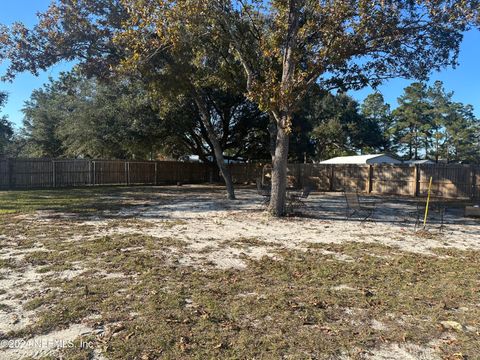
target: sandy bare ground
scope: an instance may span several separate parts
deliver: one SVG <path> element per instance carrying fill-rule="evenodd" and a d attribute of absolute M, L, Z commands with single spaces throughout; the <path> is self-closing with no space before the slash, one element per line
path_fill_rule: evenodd
<path fill-rule="evenodd" d="M 340 243 L 352 241 L 379 243 L 398 248 L 399 250 L 432 255 L 431 248 L 450 247 L 460 249 L 480 249 L 480 221 L 464 218 L 460 208 L 447 208 L 444 227 L 440 229 L 439 218 L 436 213 L 431 214 L 425 231 L 417 231 L 413 214 L 417 207 L 415 200 L 411 199 L 385 198 L 366 198 L 365 203 L 375 203 L 376 209 L 370 221 L 364 221 L 356 216 L 348 221 L 345 217 L 345 202 L 342 193 L 313 194 L 298 211 L 301 215 L 281 219 L 273 218 L 267 213 L 255 191 L 250 189 L 242 189 L 237 191 L 238 200 L 226 203 L 221 192 L 213 193 L 209 195 L 191 193 L 185 196 L 171 195 L 171 201 L 163 201 L 160 205 L 153 199 L 134 208 L 127 209 L 111 214 L 115 219 L 122 218 L 126 220 L 133 218 L 143 220 L 151 225 L 142 230 L 143 233 L 154 236 L 170 236 L 186 241 L 189 245 L 191 258 L 184 259 L 189 263 L 199 257 L 199 251 L 208 247 L 209 253 L 201 255 L 223 267 L 242 267 L 246 265 L 238 258 L 238 249 L 227 246 L 230 241 L 233 245 L 238 239 L 257 238 L 270 246 L 251 248 L 247 255 L 258 259 L 270 253 L 271 248 L 290 248 L 301 249 L 310 243 Z M 137 228 L 120 226 L 110 230 L 104 230 L 107 234 L 137 232 Z M 91 226 L 100 223 L 99 230 L 106 223 L 93 220 L 84 223 Z"/>
<path fill-rule="evenodd" d="M 199 186 L 161 187 L 161 197 L 152 194 L 121 210 L 107 211 L 103 215 L 78 219 L 73 214 L 38 211 L 32 214 L 21 215 L 23 220 L 48 227 L 67 221 L 70 227 L 86 227 L 90 230 L 77 236 L 65 235 L 60 241 L 75 243 L 105 235 L 128 234 L 143 234 L 156 237 L 169 237 L 186 242 L 185 251 L 181 253 L 180 264 L 198 267 L 210 264 L 222 269 L 245 269 L 248 265 L 247 258 L 260 259 L 265 256 L 275 256 L 276 251 L 283 249 L 307 249 L 309 244 L 357 242 L 376 243 L 392 246 L 392 252 L 411 252 L 434 256 L 433 248 L 480 249 L 480 222 L 463 218 L 460 208 L 447 208 L 444 227 L 441 232 L 434 213 L 425 232 L 416 233 L 411 214 L 416 208 L 416 204 L 412 199 L 376 198 L 367 199 L 378 203 L 372 221 L 363 222 L 358 219 L 345 220 L 345 204 L 342 194 L 334 193 L 323 194 L 315 193 L 311 195 L 300 210 L 301 215 L 281 219 L 273 218 L 266 212 L 255 190 L 244 188 L 237 190 L 238 200 L 226 202 L 221 188 Z M 24 302 L 46 290 L 41 287 L 43 279 L 53 276 L 70 279 L 85 271 L 81 263 L 75 269 L 57 273 L 43 273 L 33 266 L 25 267 L 20 273 L 14 269 L 2 269 L 0 281 L 0 302 L 6 306 L 0 309 L 0 332 L 17 331 L 36 321 L 36 312 L 23 309 Z M 0 347 L 0 359 L 21 359 L 29 356 L 38 357 L 52 354 L 59 346 L 59 342 L 70 342 L 82 334 L 101 334 L 109 329 L 95 327 L 90 320 L 80 324 L 72 324 L 70 328 L 29 339 L 38 341 L 42 346 L 32 346 L 32 341 L 12 348 L 3 343 Z M 394 344 L 372 351 L 371 359 L 439 359 L 433 349 L 414 346 L 402 346 Z M 17 247 L 19 239 L 14 236 L 3 237 L 0 259 L 20 261 L 25 254 L 42 249 L 42 238 L 38 239 L 31 248 Z M 350 262 L 356 259 L 341 253 L 333 253 L 337 259 Z M 261 241 L 261 245 L 249 246 L 249 242 Z M 351 291 L 346 287 L 337 291 Z M 117 274 L 104 274 L 113 278 Z M 381 327 L 380 323 L 371 326 Z"/>

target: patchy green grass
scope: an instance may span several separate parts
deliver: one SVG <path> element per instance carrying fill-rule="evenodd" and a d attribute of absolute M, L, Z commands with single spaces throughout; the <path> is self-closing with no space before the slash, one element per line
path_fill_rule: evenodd
<path fill-rule="evenodd" d="M 179 266 L 170 250 L 175 247 L 181 254 L 184 244 L 173 239 L 130 235 L 100 238 L 75 245 L 51 242 L 48 246 L 53 251 L 32 253 L 24 259 L 28 264 L 58 266 L 83 260 L 89 271 L 68 281 L 52 277 L 47 285 L 53 290 L 28 302 L 25 308 L 39 310 L 40 318 L 35 324 L 21 332 L 10 336 L 31 335 L 65 327 L 93 315 L 100 315 L 103 324 L 116 323 L 119 329 L 114 336 L 108 336 L 102 340 L 106 356 L 113 359 L 138 358 L 150 359 L 167 358 L 327 358 L 344 354 L 359 358 L 369 350 L 386 343 L 408 342 L 423 345 L 441 337 L 443 330 L 439 322 L 446 320 L 458 321 L 466 329 L 455 333 L 455 340 L 439 343 L 439 349 L 445 358 L 455 358 L 458 354 L 473 359 L 480 351 L 478 320 L 480 316 L 480 253 L 475 251 L 441 250 L 436 257 L 404 253 L 385 246 L 351 243 L 343 245 L 314 245 L 308 252 L 284 251 L 277 253 L 281 260 L 266 259 L 251 261 L 244 271 Z M 86 349 L 68 349 L 68 358 L 89 358 Z M 324 251 L 351 256 L 356 261 L 344 263 Z M 98 275 L 100 270 L 105 273 L 122 273 L 126 277 L 110 278 Z M 372 328 L 372 319 L 384 325 L 383 329 Z M 245 239 L 245 243 L 252 245 L 258 242 L 254 239 Z"/>
<path fill-rule="evenodd" d="M 0 210 L 0 215 L 9 214 L 13 214 L 18 212 L 20 210 L 14 209 L 7 209 L 3 208 L 1 209 Z"/>
<path fill-rule="evenodd" d="M 175 219 L 177 220 L 167 220 L 162 222 L 162 226 L 166 229 L 171 229 L 177 226 L 183 226 L 188 224 L 188 222 L 180 219 Z"/>
<path fill-rule="evenodd" d="M 232 239 L 230 240 L 226 240 L 221 243 L 222 247 L 227 247 L 243 249 L 247 249 L 253 247 L 267 246 L 271 248 L 273 248 L 278 245 L 275 244 L 270 242 L 270 243 L 260 239 L 256 237 L 241 237 L 239 238 Z"/>
<path fill-rule="evenodd" d="M 64 212 L 82 214 L 93 214 L 107 210 L 112 211 L 129 205 L 129 201 L 136 201 L 146 199 L 151 199 L 151 194 L 157 192 L 156 188 L 143 187 L 139 188 L 133 187 L 94 187 L 82 188 L 60 189 L 4 191 L 0 191 L 0 215 L 4 214 L 21 213 L 29 212 L 37 210 L 50 210 L 58 212 Z M 128 196 L 128 200 L 124 199 Z"/>
<path fill-rule="evenodd" d="M 0 259 L 0 269 L 13 269 L 17 267 L 15 260 L 11 259 Z"/>

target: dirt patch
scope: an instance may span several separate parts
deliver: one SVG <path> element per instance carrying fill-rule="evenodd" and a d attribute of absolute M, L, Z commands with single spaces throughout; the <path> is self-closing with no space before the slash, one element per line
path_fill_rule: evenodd
<path fill-rule="evenodd" d="M 404 360 L 441 360 L 441 357 L 437 354 L 432 349 L 425 347 L 420 346 L 413 344 L 389 344 L 391 345 L 384 346 L 378 349 L 371 352 L 371 354 L 367 355 L 367 359 L 372 360 L 395 360 L 399 359 Z"/>

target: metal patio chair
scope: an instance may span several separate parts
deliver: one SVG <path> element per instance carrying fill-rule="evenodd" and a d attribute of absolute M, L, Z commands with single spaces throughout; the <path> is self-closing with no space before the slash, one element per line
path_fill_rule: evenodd
<path fill-rule="evenodd" d="M 362 222 L 363 222 L 372 217 L 375 211 L 376 207 L 376 203 L 365 203 L 361 202 L 357 191 L 345 190 L 344 194 L 346 202 L 346 218 L 349 219 L 356 215 L 360 217 Z"/>
<path fill-rule="evenodd" d="M 424 211 L 424 205 L 418 198 L 415 202 L 415 210 L 409 210 L 405 212 L 404 213 L 402 222 L 407 223 L 411 221 L 414 223 L 414 230 L 416 230 L 419 225 L 420 225 L 422 217 L 422 215 Z"/>
<path fill-rule="evenodd" d="M 309 196 L 312 191 L 312 187 L 308 185 L 304 186 L 301 192 L 292 192 L 287 194 L 287 212 L 292 213 L 293 213 L 296 209 L 301 208 L 306 206 L 305 201 Z"/>
<path fill-rule="evenodd" d="M 440 232 L 442 232 L 444 227 L 444 220 L 446 208 L 446 204 L 444 200 L 444 193 L 438 190 L 434 190 L 431 194 L 429 214 L 434 216 L 432 217 L 440 222 Z"/>
<path fill-rule="evenodd" d="M 440 222 L 440 231 L 443 231 L 444 225 L 444 219 L 446 208 L 445 203 L 443 199 L 443 193 L 439 191 L 432 191 L 430 200 L 428 216 L 428 220 L 437 220 Z M 423 223 L 425 211 L 426 203 L 426 199 L 422 198 L 415 201 L 415 210 L 407 212 L 406 217 L 404 221 L 412 220 L 414 223 L 414 229 L 416 230 L 421 227 Z"/>

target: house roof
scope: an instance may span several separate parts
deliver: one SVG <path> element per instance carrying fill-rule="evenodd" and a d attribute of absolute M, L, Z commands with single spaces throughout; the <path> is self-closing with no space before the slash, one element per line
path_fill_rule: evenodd
<path fill-rule="evenodd" d="M 345 156 L 336 157 L 323 161 L 319 162 L 322 164 L 367 164 L 369 159 L 370 160 L 374 160 L 373 159 L 382 157 L 387 158 L 392 160 L 392 162 L 399 162 L 398 160 L 386 154 L 372 154 L 368 155 Z"/>
<path fill-rule="evenodd" d="M 428 159 L 424 159 L 420 160 L 408 160 L 404 161 L 404 163 L 409 164 L 433 164 L 434 162 Z"/>

